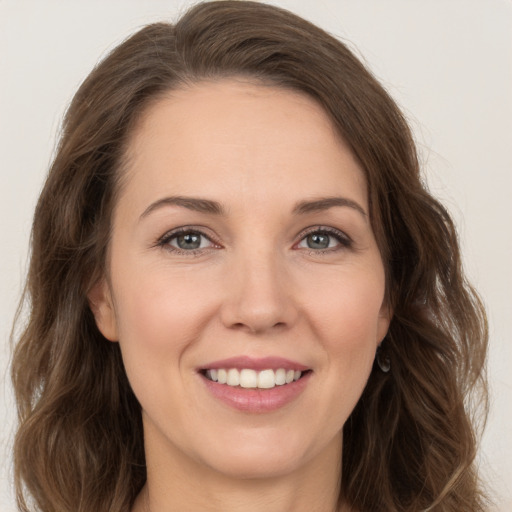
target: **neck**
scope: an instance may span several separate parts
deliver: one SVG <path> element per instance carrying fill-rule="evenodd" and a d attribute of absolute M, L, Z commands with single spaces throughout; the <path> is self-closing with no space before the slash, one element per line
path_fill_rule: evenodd
<path fill-rule="evenodd" d="M 210 512 L 262 512 L 309 512 L 313 510 L 320 512 L 346 512 L 350 510 L 339 505 L 339 495 L 341 476 L 341 434 L 335 438 L 314 458 L 300 465 L 293 471 L 285 474 L 254 478 L 239 478 L 235 476 L 223 474 L 197 462 L 181 452 L 167 446 L 163 446 L 153 442 L 149 444 L 146 436 L 147 483 L 137 499 L 131 512 L 205 511 Z"/>

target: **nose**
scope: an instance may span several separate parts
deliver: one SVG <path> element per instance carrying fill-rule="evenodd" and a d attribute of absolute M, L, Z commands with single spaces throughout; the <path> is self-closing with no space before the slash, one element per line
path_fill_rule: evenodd
<path fill-rule="evenodd" d="M 298 312 L 293 293 L 294 288 L 285 264 L 271 248 L 264 252 L 253 252 L 249 254 L 240 255 L 232 260 L 226 275 L 225 288 L 226 292 L 221 311 L 221 320 L 226 327 L 243 331 L 253 334 L 269 333 L 288 328 L 298 319 Z"/>

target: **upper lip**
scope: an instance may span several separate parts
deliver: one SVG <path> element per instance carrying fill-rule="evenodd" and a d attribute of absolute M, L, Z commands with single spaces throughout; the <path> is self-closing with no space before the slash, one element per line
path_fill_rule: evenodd
<path fill-rule="evenodd" d="M 252 369 L 256 371 L 260 371 L 268 369 L 277 369 L 282 368 L 286 370 L 294 370 L 305 371 L 311 368 L 295 361 L 280 357 L 269 356 L 267 357 L 258 358 L 247 356 L 237 356 L 229 358 L 215 361 L 208 363 L 200 368 L 198 370 L 217 369 L 227 369 L 231 368 L 244 369 Z"/>

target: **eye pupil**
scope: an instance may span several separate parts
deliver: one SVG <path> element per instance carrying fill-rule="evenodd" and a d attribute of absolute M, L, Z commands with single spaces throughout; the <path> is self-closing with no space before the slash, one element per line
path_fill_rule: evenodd
<path fill-rule="evenodd" d="M 321 233 L 314 233 L 307 236 L 307 244 L 309 248 L 314 249 L 324 249 L 329 247 L 329 235 Z"/>
<path fill-rule="evenodd" d="M 201 242 L 201 235 L 193 233 L 187 233 L 178 236 L 176 240 L 177 245 L 181 249 L 195 249 L 200 248 Z"/>

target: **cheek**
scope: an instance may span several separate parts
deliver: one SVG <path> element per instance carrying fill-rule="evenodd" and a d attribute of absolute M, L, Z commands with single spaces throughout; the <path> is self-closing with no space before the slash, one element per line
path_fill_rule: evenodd
<path fill-rule="evenodd" d="M 137 268 L 136 264 L 128 262 L 123 265 L 118 265 L 115 293 L 115 305 L 120 345 L 126 370 L 130 381 L 135 390 L 152 386 L 156 389 L 165 388 L 172 382 L 176 385 L 180 377 L 182 357 L 186 350 L 198 340 L 205 325 L 211 317 L 215 307 L 208 298 L 210 294 L 203 284 L 200 295 L 202 300 L 198 300 L 200 283 L 192 275 L 188 276 L 186 271 L 181 273 L 181 278 L 161 267 L 148 265 Z M 130 276 L 124 280 L 119 279 L 120 275 Z"/>
<path fill-rule="evenodd" d="M 384 296 L 384 277 L 382 272 L 361 269 L 349 270 L 332 274 L 330 280 L 324 282 L 325 286 L 315 286 L 315 293 L 311 295 L 306 307 L 316 319 L 315 324 L 324 334 L 321 338 L 328 340 L 333 351 L 355 348 L 362 348 L 367 344 L 374 345 L 379 342 L 379 333 L 382 320 L 382 307 Z"/>
<path fill-rule="evenodd" d="M 342 383 L 343 387 L 343 393 L 347 395 L 357 394 L 364 386 L 371 370 L 378 341 L 377 330 L 372 324 L 365 322 L 365 314 L 361 314 L 361 311 L 347 309 L 333 321 L 330 328 L 326 328 L 326 332 L 323 337 L 325 352 L 329 360 L 328 363 L 331 370 L 331 375 L 335 381 Z M 371 318 L 373 325 L 376 319 Z"/>
<path fill-rule="evenodd" d="M 337 394 L 341 393 L 346 397 L 349 403 L 354 405 L 363 389 L 371 370 L 377 346 L 381 339 L 382 324 L 387 322 L 382 318 L 382 303 L 384 295 L 384 278 L 377 274 L 353 274 L 347 273 L 342 279 L 332 280 L 329 289 L 317 294 L 309 303 L 310 319 L 317 338 L 323 345 L 325 357 L 330 370 L 331 388 Z"/>

